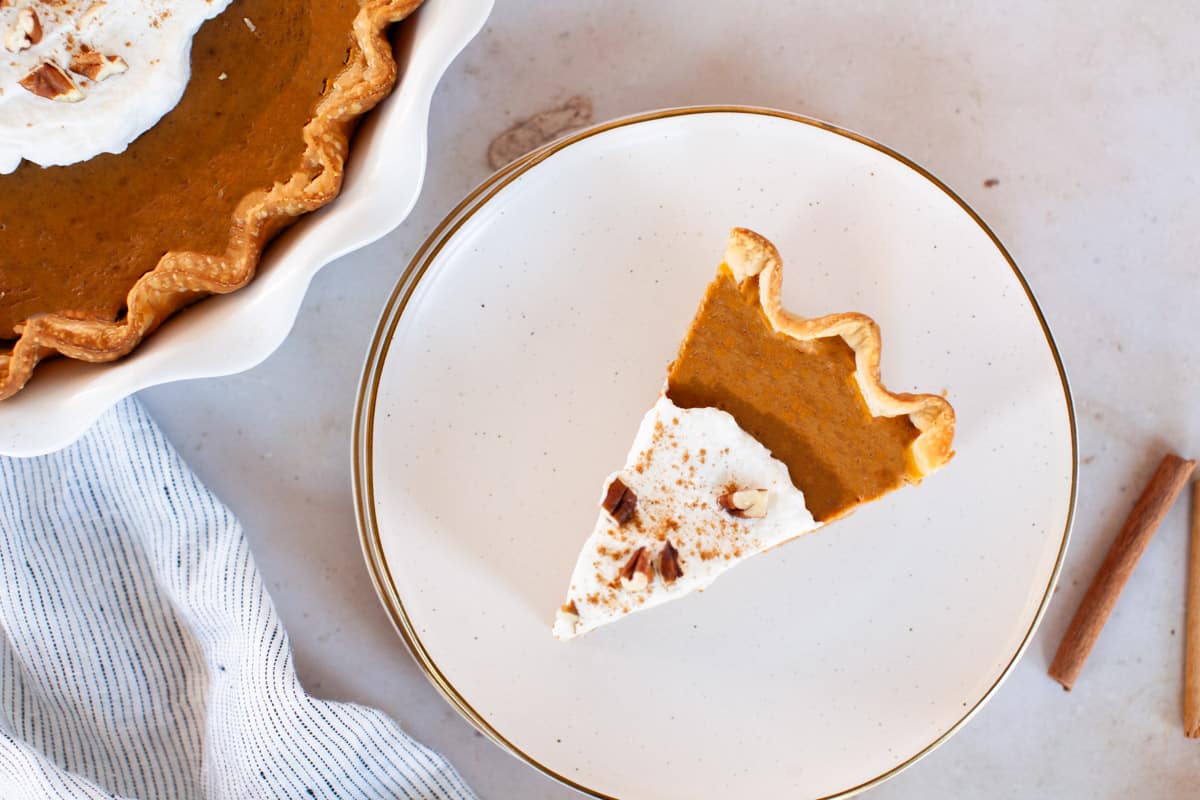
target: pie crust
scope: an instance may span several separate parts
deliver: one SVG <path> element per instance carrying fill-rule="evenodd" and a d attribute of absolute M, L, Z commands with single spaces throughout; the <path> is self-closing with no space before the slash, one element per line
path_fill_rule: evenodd
<path fill-rule="evenodd" d="M 773 329 L 798 341 L 803 341 L 836 335 L 841 337 L 855 352 L 855 376 L 858 387 L 872 415 L 878 417 L 907 416 L 919 433 L 910 450 L 919 476 L 925 476 L 947 463 L 953 455 L 952 446 L 956 416 L 950 404 L 940 396 L 928 394 L 893 393 L 883 385 L 880 374 L 881 336 L 879 326 L 868 316 L 856 312 L 838 313 L 810 319 L 791 314 L 781 306 L 782 260 L 775 246 L 764 237 L 748 229 L 734 228 L 730 234 L 724 259 L 738 283 L 758 274 L 760 303 Z"/>
<path fill-rule="evenodd" d="M 288 181 L 243 196 L 233 213 L 225 253 L 218 255 L 181 251 L 165 252 L 154 268 L 140 277 L 127 294 L 125 315 L 116 322 L 89 318 L 85 314 L 66 312 L 35 315 L 19 326 L 11 352 L 0 356 L 0 399 L 8 398 L 24 387 L 40 360 L 55 354 L 90 362 L 112 361 L 128 353 L 177 310 L 207 295 L 232 293 L 253 279 L 262 251 L 270 239 L 298 217 L 328 204 L 341 190 L 349 137 L 358 118 L 388 95 L 398 75 L 387 32 L 389 26 L 412 13 L 422 0 L 366 0 L 354 19 L 350 57 L 302 131 L 305 147 L 299 166 Z"/>

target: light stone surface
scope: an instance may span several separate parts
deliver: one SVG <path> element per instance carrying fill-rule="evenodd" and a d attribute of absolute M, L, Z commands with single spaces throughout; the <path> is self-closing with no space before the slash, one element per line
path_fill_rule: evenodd
<path fill-rule="evenodd" d="M 292 638 L 301 680 L 319 696 L 358 701 L 387 709 L 415 736 L 447 753 L 483 798 L 565 798 L 575 796 L 499 750 L 462 721 L 425 680 L 380 608 L 363 565 L 355 528 L 349 470 L 353 403 L 362 361 L 387 294 L 415 250 L 446 212 L 486 174 L 489 140 L 522 118 L 586 94 L 599 120 L 664 106 L 709 103 L 765 104 L 820 117 L 885 142 L 928 168 L 961 194 L 990 224 L 1024 271 L 1054 331 L 1074 389 L 1079 427 L 1081 479 L 1076 529 L 1055 601 L 1026 657 L 983 711 L 946 745 L 870 795 L 879 798 L 1183 797 L 1194 793 L 1200 770 L 1200 744 L 1182 737 L 1181 679 L 1186 527 L 1184 503 L 1173 509 L 1141 562 L 1073 693 L 1065 693 L 1044 674 L 1054 648 L 1120 521 L 1164 450 L 1200 454 L 1200 361 L 1189 346 L 1200 338 L 1195 305 L 1200 292 L 1200 197 L 1196 166 L 1200 145 L 1200 19 L 1188 3 L 841 3 L 533 2 L 501 0 L 487 26 L 451 68 L 434 99 L 429 171 L 421 201 L 400 230 L 318 274 L 291 337 L 269 361 L 242 375 L 159 387 L 140 395 L 197 471 L 243 520 L 261 570 Z"/>

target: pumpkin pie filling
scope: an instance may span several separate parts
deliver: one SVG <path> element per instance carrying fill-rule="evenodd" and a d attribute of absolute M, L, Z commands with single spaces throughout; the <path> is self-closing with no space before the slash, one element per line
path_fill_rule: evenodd
<path fill-rule="evenodd" d="M 360 8 L 358 0 L 237 0 L 221 14 L 203 25 L 192 42 L 191 81 L 178 105 L 122 153 L 101 155 L 73 165 L 45 168 L 26 162 L 0 180 L 0 339 L 13 337 L 17 326 L 34 314 L 55 312 L 115 321 L 123 311 L 128 290 L 170 250 L 217 254 L 225 250 L 234 209 L 246 194 L 289 180 L 300 167 L 305 145 L 301 132 L 330 83 L 346 64 L 352 44 L 352 23 Z"/>
<path fill-rule="evenodd" d="M 205 296 L 236 291 L 253 279 L 264 247 L 294 220 L 331 202 L 341 189 L 350 137 L 359 119 L 387 95 L 398 77 L 387 29 L 416 10 L 421 0 L 181 0 L 164 8 L 157 0 L 32 0 L 15 11 L 0 0 L 0 24 L 29 34 L 13 60 L 0 61 L 0 207 L 0 401 L 23 389 L 41 360 L 58 355 L 91 362 L 111 361 L 129 353 L 176 311 Z M 58 73 L 60 85 L 30 77 Z M 26 29 L 35 16 L 42 27 L 30 35 Z"/>
<path fill-rule="evenodd" d="M 759 276 L 748 277 L 739 285 L 727 266 L 722 267 L 710 285 L 667 378 L 667 396 L 682 408 L 715 407 L 730 413 L 740 426 L 787 466 L 794 485 L 802 491 L 815 520 L 823 522 L 894 489 L 916 476 L 909 450 L 919 432 L 907 416 L 873 418 L 855 380 L 855 351 L 837 335 L 800 342 L 772 328 L 759 302 Z"/>

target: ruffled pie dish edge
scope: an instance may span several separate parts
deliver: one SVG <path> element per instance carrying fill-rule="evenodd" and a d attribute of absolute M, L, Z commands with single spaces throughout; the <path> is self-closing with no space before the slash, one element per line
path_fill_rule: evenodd
<path fill-rule="evenodd" d="M 26 385 L 40 361 L 54 355 L 90 362 L 114 361 L 134 350 L 141 341 L 178 310 L 205 296 L 234 292 L 252 281 L 263 251 L 272 237 L 299 217 L 327 205 L 341 190 L 349 138 L 356 120 L 379 103 L 393 89 L 398 71 L 387 35 L 388 27 L 410 15 L 422 0 L 367 0 L 354 19 L 351 49 L 347 64 L 332 82 L 332 89 L 318 104 L 302 133 L 305 145 L 298 168 L 288 180 L 248 194 L 236 205 L 224 254 L 216 255 L 174 250 L 163 255 L 154 268 L 140 277 L 127 294 L 125 315 L 116 321 L 98 320 L 72 310 L 35 315 L 19 326 L 11 351 L 0 355 L 0 400 L 13 396 Z"/>

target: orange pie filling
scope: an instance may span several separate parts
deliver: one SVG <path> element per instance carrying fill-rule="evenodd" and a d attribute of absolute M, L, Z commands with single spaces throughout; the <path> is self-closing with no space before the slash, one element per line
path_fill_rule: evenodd
<path fill-rule="evenodd" d="M 28 162 L 0 178 L 0 340 L 13 338 L 17 326 L 35 314 L 52 312 L 115 321 L 123 311 L 128 290 L 170 250 L 219 255 L 225 251 L 235 208 L 244 196 L 290 178 L 300 168 L 305 146 L 302 131 L 333 78 L 344 68 L 352 47 L 352 24 L 361 7 L 357 0 L 236 0 L 222 13 L 202 26 L 192 43 L 191 78 L 178 105 L 120 154 L 105 154 L 68 166 L 43 168 Z"/>
<path fill-rule="evenodd" d="M 855 352 L 839 335 L 799 341 L 773 328 L 761 306 L 759 276 L 749 276 L 739 285 L 728 267 L 723 265 L 709 287 L 691 327 L 667 376 L 667 396 L 682 408 L 715 407 L 730 413 L 740 426 L 787 466 L 795 487 L 801 490 L 816 521 L 824 522 L 919 477 L 911 455 L 911 447 L 919 432 L 907 416 L 872 417 L 855 377 Z"/>
<path fill-rule="evenodd" d="M 341 189 L 350 136 L 359 118 L 386 96 L 399 75 L 387 29 L 416 9 L 421 0 L 236 0 L 186 29 L 190 48 L 190 69 L 180 102 L 130 140 L 115 125 L 113 141 L 94 139 L 97 155 L 70 162 L 70 136 L 64 138 L 66 150 L 25 138 L 18 154 L 39 163 L 68 165 L 44 168 L 14 160 L 6 149 L 0 175 L 0 401 L 22 390 L 41 360 L 57 355 L 93 362 L 111 361 L 128 353 L 174 313 L 199 298 L 238 290 L 254 278 L 264 246 L 295 219 L 332 201 Z M 143 49 L 121 71 L 82 85 L 80 104 L 120 86 L 124 76 L 146 76 Z M 86 76 L 86 55 L 110 56 L 78 40 L 67 48 Z M 95 4 L 100 13 L 140 13 L 144 8 Z M 58 51 L 38 53 L 35 43 L 28 58 L 64 58 Z M 57 21 L 59 34 L 75 23 Z M 158 27 L 143 19 L 148 36 Z M 25 65 L 9 62 L 13 74 Z"/>

